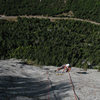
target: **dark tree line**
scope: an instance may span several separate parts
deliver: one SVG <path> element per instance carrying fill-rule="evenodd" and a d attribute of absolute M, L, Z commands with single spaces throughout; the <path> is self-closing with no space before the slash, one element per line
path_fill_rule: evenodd
<path fill-rule="evenodd" d="M 0 10 L 0 14 L 11 15 L 54 15 L 62 12 L 66 9 L 66 5 L 63 0 L 41 0 L 41 3 L 40 0 L 0 0 L 0 5 L 1 9 Z"/>
<path fill-rule="evenodd" d="M 50 20 L 41 19 L 36 19 L 18 18 L 18 21 L 16 22 L 11 22 L 3 20 L 0 20 L 0 59 L 12 58 L 12 57 L 16 58 L 27 59 L 31 60 L 38 64 L 45 65 L 59 65 L 67 63 L 71 63 L 73 66 L 77 66 L 82 67 L 82 65 L 85 61 L 86 64 L 89 63 L 92 65 L 100 65 L 100 26 L 84 22 L 67 20 L 63 20 L 52 22 L 50 22 Z"/>
<path fill-rule="evenodd" d="M 65 0 L 41 0 L 41 3 L 40 0 L 0 0 L 0 14 L 12 16 L 13 14 L 13 16 L 22 15 L 41 15 L 54 16 L 58 14 L 65 13 L 69 13 L 67 12 L 72 11 L 74 16 L 73 17 L 81 18 L 83 19 L 87 19 L 95 21 L 100 22 L 100 1 L 98 0 L 66 0 L 66 3 Z M 68 17 L 67 14 L 66 16 Z"/>
<path fill-rule="evenodd" d="M 69 0 L 71 3 L 70 9 L 71 7 L 71 9 L 74 13 L 75 17 L 82 18 L 82 19 L 86 19 L 95 21 L 100 22 L 100 9 L 99 11 L 100 7 L 100 1 L 98 0 Z"/>

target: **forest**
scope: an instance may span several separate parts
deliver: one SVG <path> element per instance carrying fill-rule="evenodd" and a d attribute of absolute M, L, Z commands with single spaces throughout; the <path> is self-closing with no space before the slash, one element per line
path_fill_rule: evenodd
<path fill-rule="evenodd" d="M 67 20 L 57 20 L 54 22 L 52 22 L 48 19 L 36 19 L 32 18 L 28 19 L 26 18 L 22 18 L 18 17 L 18 21 L 16 22 L 12 21 L 0 20 L 0 59 L 16 58 L 21 59 L 26 59 L 34 61 L 36 64 L 43 65 L 52 65 L 59 66 L 66 63 L 70 63 L 74 66 L 81 67 L 85 66 L 90 67 L 91 65 L 94 66 L 100 66 L 100 26 L 98 25 L 91 24 L 86 22 L 77 21 Z"/>
<path fill-rule="evenodd" d="M 100 0 L 0 0 L 0 15 L 14 16 L 25 15 L 38 15 L 51 16 L 55 16 L 62 13 L 69 13 L 67 12 L 72 11 L 73 14 L 74 15 L 69 17 L 74 17 L 83 19 L 92 20 L 98 22 L 100 22 Z M 67 14 L 66 17 L 68 17 Z"/>

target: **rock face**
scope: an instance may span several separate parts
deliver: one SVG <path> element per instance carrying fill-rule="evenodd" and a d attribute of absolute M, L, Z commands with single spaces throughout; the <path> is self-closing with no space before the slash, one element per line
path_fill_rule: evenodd
<path fill-rule="evenodd" d="M 25 63 L 20 60 L 12 59 L 8 59 L 10 60 L 0 60 L 0 100 L 48 100 L 48 98 L 51 100 L 74 100 L 74 96 L 72 88 L 72 86 L 70 83 L 69 77 L 68 73 L 58 74 L 57 74 L 53 71 L 58 68 L 54 67 L 55 66 L 46 66 L 38 67 L 30 65 L 26 65 Z M 72 67 L 71 72 L 70 72 L 74 86 L 75 86 L 75 91 L 77 95 L 80 100 L 100 100 L 100 72 L 97 72 L 97 70 L 88 70 L 85 72 L 81 69 Z"/>

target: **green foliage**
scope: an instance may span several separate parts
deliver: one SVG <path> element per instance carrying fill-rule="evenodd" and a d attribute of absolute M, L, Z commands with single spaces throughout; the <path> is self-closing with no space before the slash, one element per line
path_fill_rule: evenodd
<path fill-rule="evenodd" d="M 100 0 L 68 0 L 72 3 L 70 4 L 71 6 L 70 7 L 71 9 L 74 13 L 75 17 L 81 18 L 84 19 L 94 20 L 95 21 L 100 22 L 100 9 L 99 11 L 100 7 Z"/>
<path fill-rule="evenodd" d="M 40 0 L 0 0 L 0 14 L 3 15 L 8 15 L 12 16 L 12 15 L 16 16 L 14 15 L 43 15 L 52 16 L 63 13 L 69 13 L 67 12 L 72 11 L 74 15 L 74 17 L 78 17 L 79 18 L 93 20 L 99 22 L 100 22 L 100 0 L 66 0 L 66 3 L 65 0 L 41 0 L 41 3 Z"/>
<path fill-rule="evenodd" d="M 98 70 L 100 73 L 100 67 L 99 65 Z"/>
<path fill-rule="evenodd" d="M 41 19 L 31 19 L 23 18 L 23 19 L 19 17 L 17 22 L 12 22 L 1 20 L 0 21 L 0 59 L 9 58 L 15 57 L 13 58 L 28 59 L 33 61 L 37 64 L 44 65 L 56 65 L 58 66 L 66 63 L 70 63 L 74 66 L 78 66 L 78 67 L 82 66 L 82 62 L 85 61 L 90 62 L 93 66 L 100 64 L 100 26 L 98 25 L 94 25 L 89 23 L 77 21 L 67 20 L 62 20 L 54 22 L 50 22 L 50 20 Z"/>
<path fill-rule="evenodd" d="M 82 63 L 82 67 L 86 72 L 88 68 L 89 68 L 87 63 L 85 62 L 83 65 Z"/>
<path fill-rule="evenodd" d="M 66 8 L 66 3 L 65 5 L 64 1 L 60 0 L 41 0 L 41 3 L 40 0 L 0 0 L 0 5 L 1 9 L 0 10 L 0 14 L 11 15 L 55 15 L 55 14 L 63 12 Z"/>

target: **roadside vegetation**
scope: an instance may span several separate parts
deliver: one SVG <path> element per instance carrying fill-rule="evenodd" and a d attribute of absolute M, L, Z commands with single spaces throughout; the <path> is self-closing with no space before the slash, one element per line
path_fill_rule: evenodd
<path fill-rule="evenodd" d="M 74 17 L 84 19 L 90 20 L 98 22 L 100 22 L 100 0 L 0 0 L 0 15 L 16 16 L 23 15 L 37 15 L 54 16 L 61 15 L 63 18 L 63 16 L 70 17 Z"/>
<path fill-rule="evenodd" d="M 98 72 L 100 72 L 100 65 L 98 68 Z"/>
<path fill-rule="evenodd" d="M 53 22 L 47 19 L 39 19 L 29 18 L 31 19 L 23 18 L 18 18 L 18 21 L 16 22 L 1 20 L 0 21 L 0 59 L 15 58 L 22 59 L 26 59 L 30 61 L 32 61 L 32 63 L 42 65 L 53 65 L 58 66 L 67 63 L 71 63 L 73 67 L 74 66 L 77 66 L 85 69 L 87 68 L 91 68 L 94 66 L 100 66 L 100 27 L 99 25 L 95 25 L 88 23 L 79 21 L 65 20 L 61 20 Z"/>

